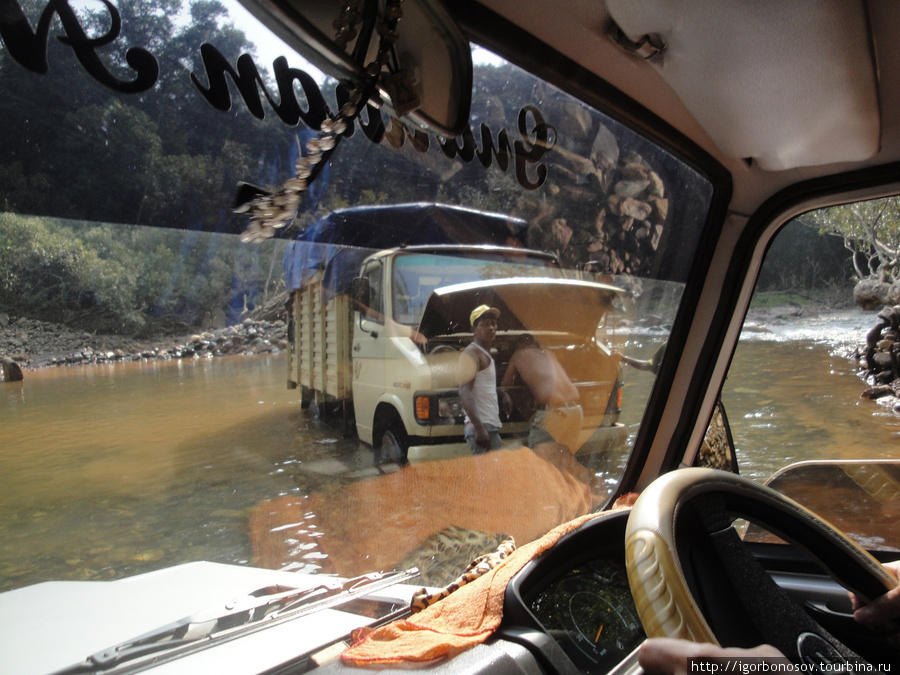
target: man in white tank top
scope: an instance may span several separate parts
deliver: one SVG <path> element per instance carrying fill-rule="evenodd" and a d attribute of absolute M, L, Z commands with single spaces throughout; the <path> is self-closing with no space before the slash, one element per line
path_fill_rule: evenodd
<path fill-rule="evenodd" d="M 497 320 L 500 314 L 499 310 L 482 304 L 470 313 L 470 320 L 473 330 L 473 340 L 461 354 L 459 362 L 459 390 L 461 403 L 466 414 L 465 421 L 465 437 L 474 454 L 478 454 L 502 447 L 499 431 L 502 425 L 500 414 L 495 363 L 490 351 L 498 327 Z M 508 406 L 505 399 L 504 407 Z"/>

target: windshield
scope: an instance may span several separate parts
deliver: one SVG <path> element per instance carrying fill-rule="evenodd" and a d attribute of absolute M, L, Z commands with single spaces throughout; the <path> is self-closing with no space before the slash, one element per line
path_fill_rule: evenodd
<path fill-rule="evenodd" d="M 680 159 L 577 98 L 473 44 L 472 104 L 466 127 L 456 136 L 429 131 L 370 105 L 355 118 L 337 119 L 351 92 L 278 39 L 233 0 L 185 3 L 178 12 L 141 0 L 108 3 L 9 3 L 14 17 L 49 29 L 0 49 L 3 124 L 0 130 L 0 340 L 3 441 L 0 456 L 0 592 L 48 580 L 108 581 L 199 560 L 348 577 L 418 566 L 422 586 L 447 584 L 475 558 L 510 536 L 521 546 L 568 519 L 607 505 L 627 466 L 699 242 L 713 192 L 709 181 Z M 499 391 L 498 449 L 475 453 L 467 434 L 467 394 L 460 382 L 461 355 L 494 317 L 499 328 L 487 349 Z M 531 386 L 516 353 L 538 348 L 555 374 L 551 390 Z M 450 285 L 489 280 L 435 309 L 427 336 L 417 330 L 429 299 Z M 439 245 L 540 251 L 530 255 L 440 254 Z M 543 425 L 541 413 L 565 406 L 571 413 L 563 429 Z M 527 277 L 554 279 L 526 289 L 507 280 Z M 260 194 L 279 195 L 257 209 Z"/>
<path fill-rule="evenodd" d="M 392 287 L 395 300 L 393 317 L 396 321 L 410 325 L 418 325 L 427 302 L 433 290 L 456 284 L 474 281 L 530 276 L 553 277 L 565 277 L 565 272 L 558 269 L 554 260 L 543 256 L 505 255 L 476 251 L 462 252 L 458 255 L 444 255 L 405 253 L 396 257 L 393 264 Z"/>

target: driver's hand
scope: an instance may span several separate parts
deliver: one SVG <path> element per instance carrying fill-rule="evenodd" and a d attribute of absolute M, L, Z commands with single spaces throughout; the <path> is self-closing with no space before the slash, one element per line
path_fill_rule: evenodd
<path fill-rule="evenodd" d="M 783 659 L 784 655 L 777 649 L 769 645 L 761 645 L 752 649 L 724 648 L 708 643 L 696 643 L 685 640 L 665 638 L 650 638 L 641 646 L 638 656 L 640 666 L 648 673 L 667 675 L 688 675 L 688 658 L 715 658 L 719 657 L 738 658 L 762 658 Z"/>
<path fill-rule="evenodd" d="M 892 589 L 866 605 L 853 593 L 849 593 L 854 611 L 854 619 L 859 623 L 866 626 L 876 626 L 900 617 L 900 583 Z M 896 578 L 900 576 L 900 561 L 884 563 L 884 567 Z"/>

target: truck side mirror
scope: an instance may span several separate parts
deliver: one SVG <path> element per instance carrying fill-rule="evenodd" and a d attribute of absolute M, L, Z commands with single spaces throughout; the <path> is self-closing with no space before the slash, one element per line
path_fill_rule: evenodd
<path fill-rule="evenodd" d="M 363 277 L 359 277 L 352 280 L 351 285 L 351 297 L 355 304 L 358 311 L 365 311 L 370 305 L 370 288 L 368 278 Z"/>

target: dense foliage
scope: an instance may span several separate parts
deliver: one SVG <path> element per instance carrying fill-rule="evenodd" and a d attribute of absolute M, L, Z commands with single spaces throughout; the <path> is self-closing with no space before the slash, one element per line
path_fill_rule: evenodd
<path fill-rule="evenodd" d="M 285 244 L 276 241 L 252 248 L 242 244 L 237 237 L 195 232 L 185 233 L 157 228 L 104 225 L 0 214 L 0 310 L 54 322 L 73 324 L 95 331 L 133 334 L 237 320 L 243 311 L 283 288 L 279 265 L 273 268 L 272 261 L 280 261 Z"/>
<path fill-rule="evenodd" d="M 124 50 L 136 44 L 148 49 L 160 62 L 160 80 L 147 95 L 124 95 L 99 85 L 87 76 L 65 43 L 52 37 L 48 43 L 48 73 L 36 74 L 16 63 L 5 49 L 0 49 L 0 76 L 3 82 L 2 115 L 8 121 L 0 135 L 0 208 L 6 212 L 0 219 L 0 312 L 74 324 L 92 330 L 133 333 L 200 325 L 213 319 L 235 321 L 243 310 L 261 301 L 280 284 L 280 246 L 246 247 L 235 237 L 199 232 L 238 229 L 240 219 L 227 208 L 236 183 L 248 177 L 252 165 L 277 166 L 290 133 L 274 119 L 258 120 L 238 106 L 228 114 L 212 114 L 207 104 L 196 95 L 188 73 L 200 67 L 198 45 L 209 41 L 232 60 L 255 49 L 229 21 L 227 11 L 217 0 L 197 0 L 191 6 L 189 25 L 172 20 L 183 9 L 180 0 L 119 0 L 123 31 L 114 48 L 105 49 L 107 66 L 127 79 Z M 102 9 L 81 14 L 86 34 L 103 35 L 108 29 L 109 15 Z M 20 4 L 34 26 L 46 4 L 29 0 Z M 146 224 L 177 228 L 190 232 L 129 227 L 117 223 Z"/>
<path fill-rule="evenodd" d="M 853 267 L 849 255 L 839 239 L 821 234 L 817 227 L 809 224 L 803 219 L 795 219 L 786 225 L 778 234 L 767 252 L 757 285 L 757 293 L 792 294 L 839 304 L 850 301 L 852 294 Z"/>
<path fill-rule="evenodd" d="M 831 207 L 808 214 L 803 219 L 824 233 L 835 236 L 843 242 L 843 246 L 851 253 L 856 276 L 860 280 L 870 278 L 889 283 L 900 279 L 900 202 L 900 198 L 892 197 Z"/>
<path fill-rule="evenodd" d="M 128 47 L 145 47 L 159 62 L 160 78 L 153 90 L 139 95 L 118 93 L 92 81 L 65 42 L 53 36 L 61 33 L 58 17 L 53 20 L 47 47 L 48 72 L 41 74 L 27 70 L 0 46 L 0 77 L 3 81 L 2 114 L 7 123 L 0 135 L 0 275 L 0 312 L 79 324 L 89 328 L 132 333 L 158 326 L 162 320 L 196 325 L 212 314 L 226 312 L 232 322 L 244 307 L 262 302 L 280 281 L 280 246 L 248 247 L 233 237 L 203 235 L 198 232 L 240 232 L 246 221 L 228 208 L 239 180 L 272 186 L 290 176 L 299 136 L 309 131 L 285 126 L 271 111 L 260 121 L 237 99 L 229 112 L 216 112 L 201 98 L 190 76 L 204 76 L 199 45 L 210 43 L 233 64 L 244 53 L 255 55 L 255 47 L 231 22 L 227 9 L 218 0 L 196 0 L 189 5 L 190 22 L 174 20 L 185 9 L 180 0 L 117 0 L 123 31 L 113 44 L 101 49 L 105 66 L 124 80 L 132 76 L 124 57 Z M 349 205 L 383 202 L 390 191 L 392 201 L 415 201 L 427 197 L 459 201 L 455 196 L 440 193 L 442 171 L 421 171 L 421 160 L 409 144 L 391 157 L 407 180 L 378 189 L 378 167 L 341 159 L 370 143 L 359 131 L 346 140 L 348 153 L 340 153 L 305 199 L 302 228 L 326 210 Z M 99 3 L 78 10 L 87 35 L 104 35 L 109 29 L 109 14 Z M 19 2 L 35 31 L 47 3 L 37 0 Z M 137 224 L 191 231 L 183 241 L 179 232 L 123 226 Z M 475 206 L 500 210 L 510 205 L 481 200 Z M 271 92 L 277 91 L 263 63 L 257 64 Z M 324 82 L 322 91 L 333 97 L 335 82 Z M 528 100 L 528 92 L 520 92 L 510 100 Z M 332 176 L 340 176 L 340 188 L 332 188 Z M 513 180 L 501 173 L 491 180 Z"/>
<path fill-rule="evenodd" d="M 212 44 L 231 65 L 256 49 L 218 0 L 195 0 L 186 8 L 180 0 L 117 0 L 123 31 L 112 43 L 99 49 L 105 66 L 124 81 L 133 76 L 124 56 L 131 46 L 146 49 L 159 63 L 159 80 L 151 91 L 127 95 L 99 85 L 84 71 L 66 40 L 56 39 L 60 19 L 54 18 L 47 46 L 48 72 L 31 73 L 0 47 L 0 72 L 4 94 L 0 101 L 6 125 L 0 132 L 0 210 L 9 214 L 0 220 L 0 311 L 60 321 L 78 321 L 94 329 L 134 332 L 157 326 L 162 319 L 192 325 L 224 312 L 232 322 L 244 307 L 262 302 L 279 278 L 279 247 L 243 248 L 234 236 L 201 236 L 200 232 L 241 232 L 247 220 L 229 209 L 239 181 L 273 187 L 290 177 L 300 142 L 312 133 L 302 125 L 287 126 L 266 103 L 264 119 L 253 116 L 231 83 L 232 109 L 216 111 L 201 97 L 197 83 L 207 77 L 199 45 Z M 474 81 L 471 127 L 487 159 L 446 158 L 434 136 L 426 153 L 413 134 L 385 118 L 384 137 L 376 141 L 355 127 L 303 199 L 295 234 L 326 212 L 343 206 L 413 201 L 440 201 L 520 216 L 530 222 L 528 244 L 556 252 L 569 264 L 582 263 L 586 256 L 607 261 L 619 254 L 617 274 L 651 265 L 650 235 L 638 242 L 639 227 L 604 203 L 625 169 L 650 174 L 667 188 L 656 230 L 678 239 L 680 226 L 701 212 L 691 207 L 695 186 L 677 183 L 665 157 L 638 157 L 627 144 L 619 147 L 613 133 L 584 112 L 573 111 L 566 97 L 504 65 L 479 65 Z M 508 189 L 516 180 L 513 169 L 491 155 L 503 133 L 514 135 L 518 112 L 529 103 L 536 103 L 547 120 L 564 125 L 553 129 L 559 152 L 547 160 L 551 175 L 543 191 Z M 100 4 L 87 4 L 79 12 L 86 35 L 101 36 L 109 32 L 110 12 Z M 19 1 L 33 27 L 47 5 L 41 0 Z M 263 63 L 256 59 L 268 95 L 281 95 Z M 329 106 L 336 106 L 334 80 L 318 80 Z M 172 228 L 189 232 L 184 241 L 156 228 Z M 660 278 L 684 272 L 663 269 Z M 143 232 L 125 225 L 152 225 Z M 292 55 L 291 66 L 306 68 Z"/>
<path fill-rule="evenodd" d="M 117 52 L 138 44 L 149 49 L 160 63 L 160 78 L 153 90 L 141 95 L 116 93 L 89 78 L 62 40 L 48 40 L 48 73 L 33 73 L 14 61 L 7 50 L 0 50 L 0 71 L 5 95 L 0 100 L 6 125 L 0 136 L 0 199 L 3 210 L 80 219 L 214 230 L 240 219 L 227 212 L 228 198 L 238 180 L 246 178 L 253 163 L 271 164 L 286 144 L 287 131 L 274 120 L 257 120 L 244 109 L 236 108 L 229 114 L 212 114 L 190 82 L 190 72 L 199 67 L 198 44 L 209 41 L 232 60 L 255 49 L 227 20 L 225 8 L 214 0 L 200 0 L 190 5 L 194 23 L 180 26 L 170 19 L 182 9 L 180 0 L 163 3 L 147 0 L 122 0 L 116 4 L 123 17 L 123 35 L 116 40 Z M 99 10 L 83 20 L 87 34 L 105 34 L 110 15 Z M 128 79 L 123 55 L 107 50 L 106 65 Z M 25 2 L 23 7 L 35 25 L 44 3 Z M 185 54 L 195 55 L 191 62 Z"/>

